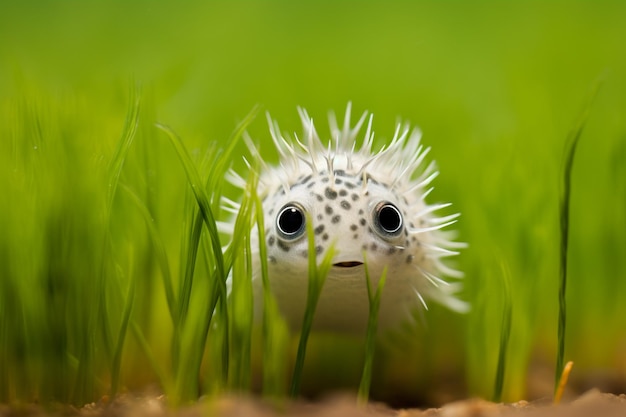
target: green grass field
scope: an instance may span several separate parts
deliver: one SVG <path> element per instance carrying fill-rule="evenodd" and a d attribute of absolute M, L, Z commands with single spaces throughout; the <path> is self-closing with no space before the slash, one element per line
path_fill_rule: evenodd
<path fill-rule="evenodd" d="M 458 224 L 461 240 L 470 243 L 457 262 L 466 274 L 464 297 L 473 307 L 463 316 L 433 306 L 420 330 L 378 343 L 373 365 L 371 398 L 420 403 L 475 395 L 497 397 L 496 374 L 505 312 L 510 311 L 510 335 L 503 361 L 502 400 L 551 396 L 558 345 L 559 207 L 566 138 L 575 127 L 596 79 L 603 78 L 580 137 L 571 178 L 565 360 L 575 361 L 571 388 L 600 384 L 626 392 L 626 3 L 622 1 L 395 1 L 391 2 L 189 1 L 34 1 L 0 3 L 0 250 L 0 402 L 40 400 L 85 403 L 112 392 L 158 386 L 176 403 L 227 390 L 261 390 L 272 397 L 287 395 L 298 339 L 289 340 L 283 323 L 272 310 L 262 331 L 252 331 L 247 250 L 250 221 L 242 220 L 235 243 L 223 252 L 210 220 L 230 218 L 218 208 L 220 194 L 241 198 L 221 179 L 231 164 L 248 179 L 242 157 L 246 146 L 236 141 L 245 126 L 268 162 L 277 160 L 262 112 L 269 111 L 286 131 L 300 131 L 296 106 L 306 107 L 323 134 L 328 110 L 341 114 L 350 100 L 356 113 L 372 110 L 379 147 L 391 137 L 398 117 L 419 125 L 441 170 L 430 201 L 451 201 L 462 216 Z M 305 394 L 340 388 L 358 389 L 365 360 L 364 344 L 338 336 L 312 334 L 300 383 Z M 238 295 L 225 304 L 223 278 L 232 264 Z M 251 184 L 245 205 L 248 220 L 256 210 Z M 248 117 L 258 104 L 259 117 Z"/>

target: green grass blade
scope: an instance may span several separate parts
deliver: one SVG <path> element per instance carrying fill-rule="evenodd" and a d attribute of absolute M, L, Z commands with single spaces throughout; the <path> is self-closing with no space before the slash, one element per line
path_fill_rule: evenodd
<path fill-rule="evenodd" d="M 252 190 L 254 194 L 256 220 L 257 226 L 262 285 L 263 310 L 262 325 L 263 358 L 262 369 L 262 386 L 264 396 L 274 398 L 282 398 L 286 391 L 284 380 L 286 370 L 284 358 L 288 356 L 287 349 L 289 334 L 286 323 L 280 314 L 276 301 L 272 293 L 269 278 L 267 259 L 267 248 L 265 240 L 265 227 L 261 200 L 256 193 L 256 190 Z"/>
<path fill-rule="evenodd" d="M 208 319 L 205 323 L 201 334 L 208 334 L 212 312 L 217 307 L 220 311 L 219 318 L 221 323 L 217 327 L 224 332 L 222 340 L 221 374 L 222 384 L 227 386 L 230 366 L 230 322 L 227 299 L 227 276 L 232 267 L 233 257 L 227 257 L 220 252 L 217 261 L 223 265 L 221 269 L 217 267 L 212 281 L 214 285 L 212 291 L 213 295 L 209 303 L 210 309 L 206 315 Z M 257 110 L 253 109 L 237 126 L 229 140 L 225 151 L 217 154 L 214 162 L 210 166 L 205 187 L 210 196 L 211 209 L 218 212 L 221 201 L 221 191 L 227 168 L 232 162 L 234 151 L 243 135 L 244 131 L 254 118 Z M 214 235 L 210 232 L 210 237 L 214 253 L 216 249 Z M 211 254 L 206 253 L 205 259 L 211 259 Z M 205 251 L 210 245 L 204 244 Z"/>
<path fill-rule="evenodd" d="M 140 86 L 136 85 L 131 91 L 131 104 L 120 139 L 117 146 L 108 168 L 109 178 L 108 177 L 107 191 L 108 213 L 110 213 L 112 203 L 116 193 L 119 180 L 125 160 L 131 145 L 136 136 L 139 125 L 139 119 L 141 104 Z"/>
<path fill-rule="evenodd" d="M 179 368 L 181 355 L 182 329 L 186 319 L 190 304 L 193 279 L 200 242 L 203 221 L 201 216 L 195 206 L 185 212 L 191 217 L 185 237 L 181 245 L 181 274 L 182 278 L 180 284 L 176 317 L 178 319 L 174 322 L 173 333 L 171 343 L 171 354 L 172 366 L 174 375 L 179 374 Z M 175 397 L 173 393 L 171 397 Z"/>
<path fill-rule="evenodd" d="M 185 203 L 185 213 L 186 217 L 184 222 L 187 226 L 186 238 L 182 241 L 181 250 L 181 259 L 183 259 L 181 271 L 182 280 L 180 280 L 179 293 L 178 313 L 179 321 L 176 326 L 176 331 L 184 323 L 190 306 L 191 294 L 198 255 L 200 250 L 203 228 L 203 218 L 198 208 L 198 205 L 192 192 L 186 194 Z M 201 163 L 201 166 L 207 165 L 215 161 L 216 146 L 210 146 Z M 175 337 L 174 344 L 176 345 L 177 341 Z"/>
<path fill-rule="evenodd" d="M 161 272 L 168 307 L 173 323 L 176 323 L 177 317 L 177 309 L 176 311 L 177 302 L 167 254 L 164 243 L 155 225 L 154 220 L 147 207 L 135 192 L 124 184 L 120 184 L 121 188 L 124 192 L 136 206 L 145 221 L 151 242 L 153 246 Z"/>
<path fill-rule="evenodd" d="M 498 360 L 494 387 L 493 402 L 501 402 L 506 368 L 507 355 L 511 330 L 512 320 L 511 278 L 510 272 L 504 263 L 502 265 L 503 299 L 503 312 L 501 326 Z"/>
<path fill-rule="evenodd" d="M 228 249 L 229 255 L 224 257 L 232 260 L 232 254 L 235 254 L 232 272 L 232 288 L 230 297 L 231 317 L 231 349 L 233 353 L 230 387 L 240 391 L 250 388 L 251 376 L 251 345 L 253 321 L 253 304 L 254 306 L 252 283 L 252 254 L 250 236 L 254 215 L 255 201 L 254 196 L 258 183 L 258 177 L 255 170 L 251 170 L 239 213 L 236 217 L 232 241 Z"/>
<path fill-rule="evenodd" d="M 213 211 L 210 204 L 211 200 L 202 185 L 200 175 L 195 166 L 185 146 L 180 138 L 171 128 L 157 123 L 157 127 L 165 133 L 174 147 L 185 171 L 190 186 L 198 204 L 199 209 L 209 234 L 212 252 L 216 262 L 215 266 L 219 276 L 225 276 L 224 265 L 219 234 L 217 230 L 216 221 Z"/>
<path fill-rule="evenodd" d="M 217 328 L 223 332 L 221 351 L 221 383 L 225 386 L 227 385 L 230 362 L 230 338 L 229 334 L 230 328 L 230 320 L 227 301 L 228 297 L 227 281 L 228 275 L 232 268 L 232 257 L 228 264 L 224 263 L 224 275 L 221 275 L 219 271 L 214 270 L 211 276 L 211 289 L 209 295 L 208 309 L 205 308 L 207 320 L 202 328 L 202 334 L 208 335 L 210 323 L 213 316 L 211 312 L 216 310 L 220 313 L 218 317 L 219 321 Z M 210 245 L 207 241 L 209 238 L 205 233 L 201 237 L 204 242 L 202 246 L 204 253 L 203 259 L 208 262 L 207 269 L 210 271 L 212 255 L 208 249 Z M 223 261 L 225 259 L 222 253 Z"/>
<path fill-rule="evenodd" d="M 116 194 L 120 176 L 126 157 L 136 135 L 138 129 L 141 104 L 141 97 L 139 85 L 135 85 L 131 90 L 130 95 L 130 107 L 128 111 L 123 129 L 115 151 L 108 167 L 108 181 L 106 185 L 107 193 L 105 219 L 105 235 L 102 247 L 102 257 L 98 282 L 100 297 L 98 311 L 98 315 L 100 322 L 103 335 L 105 352 L 111 352 L 112 348 L 112 337 L 106 307 L 107 302 L 106 297 L 107 292 L 105 288 L 105 271 L 110 252 L 110 234 L 111 214 L 113 202 Z M 81 367 L 82 368 L 84 361 L 80 361 Z"/>
<path fill-rule="evenodd" d="M 135 279 L 131 278 L 128 281 L 128 286 L 123 314 L 122 315 L 122 322 L 118 334 L 117 342 L 115 347 L 111 369 L 111 385 L 110 392 L 111 398 L 115 397 L 118 391 L 122 355 L 128 327 L 135 299 L 135 294 L 136 284 Z"/>
<path fill-rule="evenodd" d="M 217 212 L 219 208 L 222 186 L 224 182 L 224 175 L 232 162 L 235 151 L 246 129 L 255 118 L 259 110 L 259 106 L 255 106 L 246 116 L 242 121 L 238 123 L 227 142 L 227 146 L 221 154 L 216 157 L 215 163 L 211 164 L 206 189 L 213 193 L 212 206 L 213 210 Z"/>
<path fill-rule="evenodd" d="M 378 282 L 375 293 L 373 292 L 367 261 L 364 254 L 365 275 L 367 288 L 369 306 L 368 325 L 367 324 L 365 359 L 361 378 L 358 391 L 358 403 L 363 404 L 368 402 L 371 384 L 376 337 L 378 323 L 378 314 L 383 291 L 387 275 L 387 267 L 385 267 Z"/>
<path fill-rule="evenodd" d="M 182 257 L 184 259 L 181 284 L 180 285 L 178 305 L 178 326 L 185 321 L 190 303 L 193 280 L 200 244 L 203 227 L 203 220 L 202 216 L 194 206 L 190 211 L 191 220 L 187 232 L 185 245 L 183 249 L 184 253 Z"/>
<path fill-rule="evenodd" d="M 228 386 L 238 392 L 245 392 L 250 386 L 251 377 L 250 363 L 252 320 L 252 289 L 250 285 L 251 272 L 250 267 L 250 240 L 246 238 L 241 252 L 241 256 L 237 256 L 233 265 L 232 274 L 232 290 L 229 299 L 230 317 L 231 315 L 230 326 L 231 368 L 229 372 L 229 379 Z"/>
<path fill-rule="evenodd" d="M 315 236 L 312 219 L 307 214 L 306 225 L 308 244 L 308 252 L 309 268 L 307 300 L 297 352 L 296 360 L 293 373 L 290 393 L 291 397 L 297 397 L 299 394 L 308 340 L 311 331 L 316 308 L 327 276 L 330 270 L 335 252 L 334 244 L 330 246 L 320 264 L 317 266 L 317 254 L 315 246 Z"/>
<path fill-rule="evenodd" d="M 559 213 L 560 223 L 560 236 L 559 279 L 558 300 L 559 304 L 558 323 L 558 342 L 555 375 L 555 392 L 558 387 L 564 364 L 566 321 L 567 310 L 566 305 L 567 271 L 568 258 L 570 201 L 571 187 L 571 177 L 574 159 L 578 143 L 589 116 L 593 102 L 603 81 L 604 75 L 601 75 L 594 83 L 592 87 L 582 111 L 575 123 L 567 138 L 565 145 L 564 162 L 562 172 L 562 186 L 560 198 L 560 209 Z"/>

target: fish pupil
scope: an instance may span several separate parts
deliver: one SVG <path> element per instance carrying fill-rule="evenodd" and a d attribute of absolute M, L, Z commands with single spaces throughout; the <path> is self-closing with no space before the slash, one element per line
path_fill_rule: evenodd
<path fill-rule="evenodd" d="M 277 226 L 282 237 L 289 239 L 294 239 L 302 235 L 304 231 L 305 219 L 304 213 L 302 209 L 295 205 L 286 205 L 280 212 L 277 219 Z"/>
<path fill-rule="evenodd" d="M 383 232 L 389 234 L 394 235 L 400 232 L 403 224 L 402 217 L 400 211 L 393 204 L 387 203 L 382 205 L 378 208 L 377 217 L 377 224 Z"/>

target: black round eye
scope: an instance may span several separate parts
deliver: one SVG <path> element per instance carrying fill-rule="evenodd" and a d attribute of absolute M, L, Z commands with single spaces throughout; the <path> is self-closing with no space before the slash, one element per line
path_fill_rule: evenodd
<path fill-rule="evenodd" d="M 374 212 L 374 223 L 379 232 L 385 236 L 390 237 L 396 236 L 401 233 L 403 225 L 403 220 L 402 215 L 399 209 L 389 202 L 382 202 L 377 205 Z"/>
<path fill-rule="evenodd" d="M 278 214 L 276 223 L 279 235 L 284 239 L 293 240 L 303 235 L 305 230 L 305 220 L 304 209 L 300 206 L 294 203 L 290 203 L 283 207 Z"/>

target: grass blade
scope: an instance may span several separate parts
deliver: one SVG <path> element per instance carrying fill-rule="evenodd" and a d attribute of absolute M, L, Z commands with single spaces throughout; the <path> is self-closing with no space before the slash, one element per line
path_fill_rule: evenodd
<path fill-rule="evenodd" d="M 126 119 L 122 134 L 108 168 L 109 177 L 107 187 L 107 195 L 108 213 L 110 213 L 112 203 L 117 190 L 120 175 L 129 149 L 137 133 L 139 125 L 139 118 L 141 103 L 140 87 L 137 84 L 131 91 L 131 105 L 128 113 Z"/>
<path fill-rule="evenodd" d="M 229 255 L 224 258 L 233 259 L 232 278 L 232 286 L 230 298 L 231 316 L 231 348 L 233 352 L 230 387 L 241 391 L 249 389 L 251 380 L 251 349 L 253 317 L 252 261 L 252 254 L 250 238 L 250 234 L 254 217 L 255 201 L 254 196 L 257 188 L 258 180 L 256 170 L 251 170 L 247 183 L 239 212 L 236 217 L 232 241 L 227 250 Z"/>
<path fill-rule="evenodd" d="M 155 225 L 154 220 L 147 207 L 135 192 L 124 184 L 120 184 L 121 188 L 134 204 L 139 211 L 145 221 L 151 242 L 154 248 L 159 266 L 160 266 L 167 303 L 172 320 L 175 324 L 177 317 L 177 312 L 175 307 L 177 302 L 166 250 L 163 242 Z"/>
<path fill-rule="evenodd" d="M 222 187 L 224 176 L 233 159 L 234 152 L 242 137 L 246 129 L 255 118 L 259 110 L 259 106 L 255 106 L 246 116 L 242 121 L 238 123 L 227 142 L 227 146 L 221 154 L 220 153 L 210 168 L 207 182 L 206 189 L 213 193 L 212 208 L 216 213 L 219 208 Z"/>
<path fill-rule="evenodd" d="M 568 254 L 569 232 L 570 198 L 571 190 L 571 177 L 574 159 L 578 143 L 589 116 L 590 111 L 594 100 L 604 78 L 602 74 L 594 83 L 592 87 L 582 111 L 575 123 L 566 140 L 564 161 L 562 173 L 562 186 L 560 198 L 560 210 L 559 214 L 560 222 L 560 262 L 558 298 L 559 302 L 558 325 L 558 343 L 555 376 L 555 392 L 558 388 L 563 369 L 564 363 L 566 320 L 566 314 L 567 260 Z"/>
<path fill-rule="evenodd" d="M 369 305 L 369 312 L 366 339 L 365 361 L 358 391 L 358 403 L 363 404 L 368 402 L 372 376 L 373 362 L 375 350 L 375 345 L 378 321 L 378 314 L 384 286 L 386 281 L 387 273 L 387 267 L 385 267 L 378 282 L 375 294 L 373 291 L 371 281 L 366 259 L 364 263 L 365 269 L 365 274 Z"/>
<path fill-rule="evenodd" d="M 122 322 L 118 333 L 118 337 L 113 357 L 111 368 L 111 385 L 110 392 L 111 398 L 115 397 L 118 391 L 120 371 L 122 355 L 128 327 L 134 303 L 136 286 L 135 279 L 129 279 L 124 310 L 122 316 Z"/>
<path fill-rule="evenodd" d="M 274 398 L 282 398 L 286 391 L 284 384 L 285 372 L 286 371 L 284 358 L 287 357 L 287 348 L 289 336 L 287 326 L 279 311 L 276 301 L 271 291 L 267 260 L 267 249 L 265 239 L 265 228 L 261 201 L 255 190 L 251 190 L 254 192 L 256 221 L 257 225 L 262 284 L 263 312 L 262 324 L 263 356 L 263 366 L 262 370 L 263 376 L 263 395 Z"/>
<path fill-rule="evenodd" d="M 502 317 L 500 338 L 496 378 L 494 384 L 493 402 L 500 402 L 502 398 L 503 387 L 506 368 L 507 354 L 511 330 L 512 320 L 511 280 L 511 275 L 508 268 L 503 262 L 502 266 L 503 298 L 503 313 Z"/>
<path fill-rule="evenodd" d="M 182 278 L 180 285 L 177 313 L 178 319 L 176 323 L 177 329 L 185 321 L 190 304 L 191 295 L 193 280 L 202 232 L 203 219 L 201 215 L 195 207 L 189 210 L 191 218 L 187 232 L 187 236 L 185 244 L 182 250 L 184 254 L 180 257 L 184 260 L 182 274 Z"/>
<path fill-rule="evenodd" d="M 308 242 L 308 257 L 309 263 L 308 286 L 307 298 L 303 321 L 292 380 L 290 392 L 291 397 L 297 397 L 300 390 L 301 381 L 308 340 L 312 327 L 315 312 L 326 278 L 331 267 L 335 251 L 334 245 L 330 246 L 319 265 L 317 265 L 317 255 L 315 245 L 315 234 L 311 217 L 307 213 L 306 223 L 306 227 Z"/>
<path fill-rule="evenodd" d="M 213 211 L 210 204 L 210 199 L 202 184 L 200 175 L 193 162 L 185 146 L 180 138 L 171 128 L 157 123 L 157 127 L 163 131 L 168 136 L 178 155 L 187 176 L 187 179 L 197 202 L 201 214 L 208 231 L 210 239 L 212 252 L 216 262 L 215 266 L 219 276 L 225 276 L 224 265 L 219 234 L 217 230 L 216 221 Z"/>
<path fill-rule="evenodd" d="M 140 120 L 141 97 L 139 85 L 135 85 L 131 90 L 129 108 L 121 135 L 117 143 L 116 149 L 108 166 L 106 181 L 106 194 L 104 218 L 104 232 L 101 243 L 101 255 L 98 276 L 96 282 L 98 297 L 92 317 L 87 318 L 89 329 L 94 331 L 85 332 L 82 336 L 84 343 L 88 348 L 82 349 L 77 355 L 78 366 L 74 382 L 73 399 L 77 403 L 87 397 L 88 388 L 93 378 L 92 362 L 95 355 L 92 347 L 96 338 L 94 334 L 97 328 L 102 334 L 103 351 L 110 359 L 114 370 L 117 352 L 123 342 L 122 334 L 118 334 L 117 346 L 113 348 L 113 337 L 111 329 L 110 315 L 107 309 L 107 296 L 106 273 L 111 251 L 111 219 L 113 203 L 116 195 L 120 176 L 130 148 L 136 136 Z"/>

